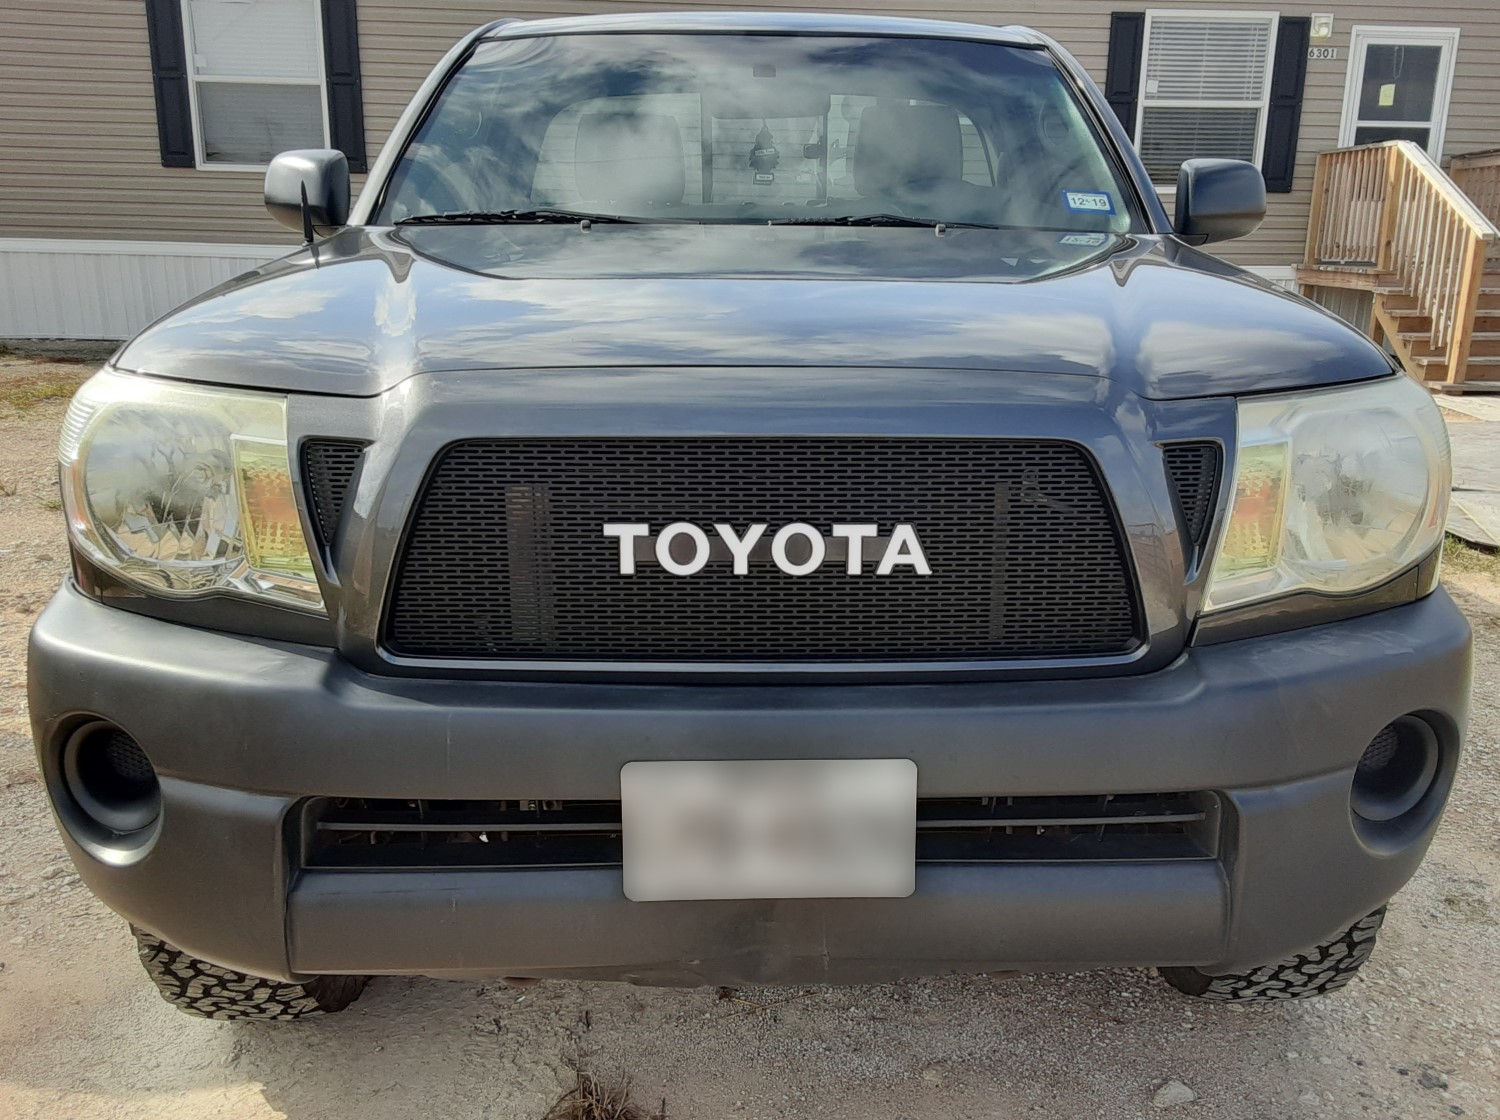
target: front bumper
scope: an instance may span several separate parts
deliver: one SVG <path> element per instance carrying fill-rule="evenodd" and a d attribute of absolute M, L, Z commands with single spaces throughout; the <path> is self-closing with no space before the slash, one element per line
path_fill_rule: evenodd
<path fill-rule="evenodd" d="M 84 713 L 116 722 L 141 743 L 162 777 L 160 833 L 142 858 L 100 858 L 63 832 L 85 882 L 121 915 L 205 959 L 274 978 L 328 972 L 595 977 L 653 983 L 840 982 L 959 970 L 1191 964 L 1219 972 L 1264 963 L 1318 942 L 1384 902 L 1412 876 L 1430 841 L 1454 768 L 1466 718 L 1470 676 L 1470 629 L 1446 593 L 1352 621 L 1190 650 L 1165 670 L 1139 676 L 1088 680 L 887 685 L 716 685 L 445 681 L 369 676 L 329 650 L 198 630 L 110 608 L 65 587 L 38 620 L 31 639 L 30 706 L 44 773 L 57 798 L 59 736 Z M 294 836 L 295 808 L 305 797 L 618 799 L 620 766 L 635 759 L 912 757 L 922 798 L 1213 790 L 1226 810 L 1215 860 L 921 865 L 912 898 L 631 903 L 623 896 L 619 869 L 350 872 L 301 870 Z M 1430 814 L 1396 844 L 1370 845 L 1353 827 L 1347 792 L 1362 750 L 1387 722 L 1419 712 L 1439 731 L 1444 761 Z"/>

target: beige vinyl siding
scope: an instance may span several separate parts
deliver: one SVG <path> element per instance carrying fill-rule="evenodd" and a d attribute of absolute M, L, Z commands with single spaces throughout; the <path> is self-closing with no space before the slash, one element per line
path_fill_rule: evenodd
<path fill-rule="evenodd" d="M 163 168 L 160 163 L 144 4 L 127 0 L 0 0 L 0 227 L 0 236 L 250 243 L 296 242 L 292 235 L 282 236 L 259 204 L 259 175 Z"/>
<path fill-rule="evenodd" d="M 255 173 L 161 168 L 159 161 L 144 9 L 137 0 L 0 0 L 0 236 L 69 237 L 265 244 L 296 240 L 271 222 L 260 205 L 260 176 Z M 1322 0 L 1312 7 L 1279 8 L 1287 16 L 1329 11 L 1336 17 L 1336 37 L 1318 44 L 1339 48 L 1337 61 L 1309 62 L 1295 193 L 1273 196 L 1265 228 L 1247 240 L 1222 247 L 1223 255 L 1245 264 L 1284 266 L 1300 262 L 1315 154 L 1337 143 L 1352 26 L 1361 23 L 1462 28 L 1446 141 L 1447 156 L 1500 145 L 1500 5 L 1491 0 L 1450 0 L 1415 8 L 1406 0 Z M 766 8 L 803 11 L 810 5 L 794 2 L 610 2 L 606 0 L 527 0 L 524 7 L 507 9 L 479 1 L 412 4 L 404 0 L 358 0 L 367 134 L 371 159 L 418 84 L 456 39 L 477 25 L 504 14 L 526 18 L 597 12 Z M 1019 0 L 996 6 L 961 0 L 919 10 L 881 0 L 821 10 L 950 18 L 991 24 L 1024 23 L 1055 36 L 1102 82 L 1107 60 L 1110 11 L 1144 10 L 1150 5 L 1096 0 Z M 1160 7 L 1208 10 L 1276 9 L 1277 5 L 1215 0 Z"/>

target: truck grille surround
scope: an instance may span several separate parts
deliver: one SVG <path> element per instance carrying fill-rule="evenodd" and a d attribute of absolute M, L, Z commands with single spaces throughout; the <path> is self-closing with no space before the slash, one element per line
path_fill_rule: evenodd
<path fill-rule="evenodd" d="M 1063 440 L 776 438 L 595 438 L 489 439 L 460 442 L 440 451 L 416 500 L 397 562 L 384 622 L 384 646 L 408 658 L 635 662 L 966 661 L 1095 657 L 1128 653 L 1140 643 L 1138 593 L 1115 511 L 1095 462 L 1083 448 Z M 850 576 L 840 560 L 797 578 L 753 558 L 747 575 L 735 576 L 726 561 L 689 576 L 671 575 L 646 558 L 630 576 L 619 573 L 619 542 L 602 534 L 606 522 L 647 523 L 654 533 L 677 521 L 731 525 L 809 523 L 826 534 L 833 523 L 876 522 L 887 535 L 899 522 L 914 526 L 932 570 L 926 577 L 904 567 L 880 577 L 868 556 L 863 574 Z"/>

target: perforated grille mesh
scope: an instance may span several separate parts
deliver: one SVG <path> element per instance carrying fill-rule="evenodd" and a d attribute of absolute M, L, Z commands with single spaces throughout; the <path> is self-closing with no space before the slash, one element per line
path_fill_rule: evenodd
<path fill-rule="evenodd" d="M 1400 736 L 1396 725 L 1387 725 L 1374 737 L 1364 753 L 1358 765 L 1358 770 L 1363 773 L 1371 773 L 1383 769 L 1393 758 L 1400 744 Z"/>
<path fill-rule="evenodd" d="M 709 439 L 533 439 L 472 441 L 442 453 L 419 499 L 399 564 L 384 637 L 393 652 L 420 657 L 708 661 L 933 660 L 1106 655 L 1137 644 L 1136 593 L 1109 502 L 1091 457 L 1064 442 L 913 439 Z M 767 560 L 752 560 L 748 574 L 736 577 L 727 561 L 713 562 L 693 576 L 674 576 L 642 558 L 634 575 L 619 574 L 619 542 L 602 535 L 605 522 L 648 523 L 654 533 L 675 520 L 710 526 L 808 522 L 826 533 L 834 522 L 876 522 L 886 536 L 898 522 L 914 525 L 932 572 L 924 578 L 905 566 L 878 577 L 868 556 L 862 576 L 831 560 L 808 576 L 790 577 Z"/>
<path fill-rule="evenodd" d="M 103 748 L 104 760 L 108 769 L 130 788 L 154 785 L 156 779 L 155 772 L 138 743 L 122 730 L 114 730 L 109 733 Z"/>
<path fill-rule="evenodd" d="M 1220 452 L 1217 444 L 1205 442 L 1192 442 L 1167 445 L 1163 450 L 1168 475 L 1179 505 L 1189 539 L 1195 547 L 1202 547 L 1213 516 L 1219 481 Z"/>
<path fill-rule="evenodd" d="M 361 442 L 342 440 L 309 440 L 303 444 L 303 469 L 320 542 L 327 546 L 333 539 L 351 483 L 364 447 Z"/>

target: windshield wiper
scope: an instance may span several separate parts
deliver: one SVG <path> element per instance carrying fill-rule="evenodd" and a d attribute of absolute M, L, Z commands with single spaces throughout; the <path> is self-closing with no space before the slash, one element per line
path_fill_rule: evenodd
<path fill-rule="evenodd" d="M 864 215 L 810 216 L 769 219 L 767 225 L 822 225 L 845 226 L 891 226 L 933 228 L 940 226 L 951 228 L 1001 229 L 1006 227 L 984 223 L 961 222 L 915 217 L 890 213 L 877 213 Z"/>
<path fill-rule="evenodd" d="M 631 224 L 674 220 L 593 213 L 553 208 L 487 211 L 453 211 L 415 215 L 399 220 L 396 225 L 466 225 L 543 223 L 576 224 L 583 222 L 617 224 Z"/>

